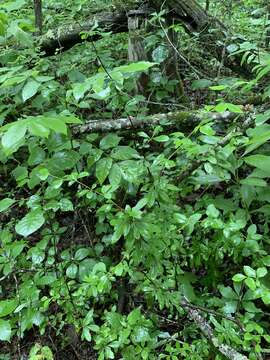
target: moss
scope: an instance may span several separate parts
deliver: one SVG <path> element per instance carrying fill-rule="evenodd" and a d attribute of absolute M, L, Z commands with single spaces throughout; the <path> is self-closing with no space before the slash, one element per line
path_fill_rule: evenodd
<path fill-rule="evenodd" d="M 193 114 L 191 113 L 193 112 L 183 111 L 177 111 L 179 112 L 168 113 L 168 119 L 173 120 L 178 123 L 184 123 L 188 120 L 190 120 Z"/>

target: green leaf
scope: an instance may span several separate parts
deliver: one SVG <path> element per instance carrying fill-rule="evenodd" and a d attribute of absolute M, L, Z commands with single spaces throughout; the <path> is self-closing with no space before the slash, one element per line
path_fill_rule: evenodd
<path fill-rule="evenodd" d="M 17 306 L 17 301 L 15 300 L 2 300 L 4 301 L 0 301 L 0 317 L 4 317 L 10 314 L 14 311 Z"/>
<path fill-rule="evenodd" d="M 4 198 L 6 199 L 2 199 L 0 202 L 0 213 L 7 210 L 7 209 L 15 203 L 15 200 L 8 198 Z"/>
<path fill-rule="evenodd" d="M 82 249 L 78 249 L 75 254 L 74 259 L 78 261 L 80 261 L 84 259 L 89 256 L 91 252 L 89 248 L 80 248 Z"/>
<path fill-rule="evenodd" d="M 206 214 L 210 217 L 214 218 L 218 218 L 220 213 L 218 209 L 216 209 L 216 208 L 213 204 L 209 204 L 211 205 L 208 205 L 206 212 Z"/>
<path fill-rule="evenodd" d="M 120 137 L 115 134 L 109 134 L 103 138 L 100 142 L 100 148 L 104 150 L 105 150 L 116 147 L 119 143 L 121 139 Z"/>
<path fill-rule="evenodd" d="M 3 149 L 6 155 L 10 155 L 14 152 L 22 145 L 23 145 L 27 128 L 27 124 L 26 123 L 21 121 L 17 121 L 16 123 L 12 123 L 12 126 L 10 126 L 7 132 L 3 135 L 2 139 L 2 143 Z"/>
<path fill-rule="evenodd" d="M 237 294 L 234 292 L 232 288 L 228 286 L 229 287 L 225 287 L 223 285 L 220 289 L 220 292 L 224 298 L 231 300 L 237 300 L 238 298 Z"/>
<path fill-rule="evenodd" d="M 157 137 L 154 137 L 154 140 L 158 142 L 166 142 L 170 140 L 169 136 L 165 135 L 161 135 Z"/>
<path fill-rule="evenodd" d="M 267 273 L 267 269 L 265 267 L 261 267 L 257 269 L 256 274 L 257 272 L 257 277 L 259 278 L 263 278 Z"/>
<path fill-rule="evenodd" d="M 112 150 L 111 155 L 112 158 L 118 160 L 129 160 L 135 158 L 139 158 L 140 156 L 138 152 L 134 149 L 129 146 L 117 146 L 116 148 Z"/>
<path fill-rule="evenodd" d="M 67 134 L 67 127 L 64 120 L 60 117 L 56 117 L 56 116 L 54 117 L 43 117 L 42 121 L 45 126 L 46 126 L 57 133 L 61 133 L 65 135 Z"/>
<path fill-rule="evenodd" d="M 243 274 L 239 274 L 241 273 L 234 275 L 232 279 L 234 282 L 240 282 L 244 280 L 245 278 L 246 280 L 246 276 Z"/>
<path fill-rule="evenodd" d="M 207 79 L 198 79 L 200 80 L 196 80 L 192 82 L 191 87 L 192 90 L 196 90 L 205 89 L 211 86 L 212 85 L 212 81 L 211 81 Z"/>
<path fill-rule="evenodd" d="M 78 268 L 76 264 L 72 264 L 66 269 L 66 273 L 67 277 L 72 278 L 70 279 L 75 279 L 78 271 Z"/>
<path fill-rule="evenodd" d="M 262 155 L 250 155 L 252 156 L 245 157 L 244 160 L 247 164 L 255 167 L 265 171 L 269 171 L 270 165 L 270 156 Z"/>
<path fill-rule="evenodd" d="M 125 65 L 115 68 L 114 71 L 119 71 L 122 73 L 128 73 L 145 71 L 151 67 L 152 67 L 157 64 L 156 63 L 141 61 L 140 62 L 132 63 L 128 65 Z"/>
<path fill-rule="evenodd" d="M 152 57 L 155 63 L 161 63 L 168 57 L 169 53 L 168 49 L 165 46 L 161 45 L 160 44 L 152 53 Z"/>
<path fill-rule="evenodd" d="M 72 211 L 74 210 L 72 202 L 68 199 L 66 198 L 62 198 L 64 199 L 61 199 L 59 203 L 60 207 L 61 210 L 64 211 Z"/>
<path fill-rule="evenodd" d="M 26 237 L 38 230 L 44 223 L 45 219 L 41 210 L 32 210 L 23 218 L 16 224 L 15 229 L 18 234 L 23 236 Z"/>
<path fill-rule="evenodd" d="M 217 85 L 215 86 L 210 86 L 209 88 L 210 90 L 219 91 L 226 90 L 224 89 L 228 88 L 228 85 Z"/>
<path fill-rule="evenodd" d="M 256 284 L 254 280 L 255 279 L 249 278 L 247 278 L 244 280 L 246 285 L 252 290 L 254 290 L 252 291 L 256 290 Z"/>
<path fill-rule="evenodd" d="M 112 159 L 110 158 L 103 158 L 97 162 L 96 167 L 96 176 L 100 184 L 102 185 L 109 174 L 110 170 L 112 166 Z"/>
<path fill-rule="evenodd" d="M 247 177 L 247 178 L 240 181 L 241 184 L 244 185 L 254 186 L 263 187 L 267 187 L 267 182 L 264 180 L 259 178 L 251 177 Z"/>
<path fill-rule="evenodd" d="M 265 266 L 270 266 L 270 255 L 266 255 L 268 256 L 263 257 L 262 261 Z"/>
<path fill-rule="evenodd" d="M 121 169 L 120 169 L 119 165 L 115 163 L 110 170 L 109 177 L 109 181 L 112 186 L 118 186 L 120 184 L 122 177 Z"/>
<path fill-rule="evenodd" d="M 43 167 L 44 168 L 39 168 L 37 172 L 37 176 L 43 181 L 47 179 L 49 175 L 49 173 L 48 169 Z"/>
<path fill-rule="evenodd" d="M 266 291 L 263 295 L 262 297 L 262 301 L 263 301 L 265 305 L 269 305 L 270 303 L 270 291 Z"/>
<path fill-rule="evenodd" d="M 244 273 L 249 277 L 257 278 L 256 277 L 256 271 L 252 268 L 249 266 L 244 266 Z"/>
<path fill-rule="evenodd" d="M 0 319 L 0 340 L 3 341 L 9 341 L 11 337 L 11 329 L 10 322 L 5 320 Z"/>
<path fill-rule="evenodd" d="M 22 98 L 24 102 L 31 98 L 38 92 L 40 85 L 40 83 L 32 79 L 29 79 L 26 83 L 24 87 L 23 86 L 22 94 Z"/>
<path fill-rule="evenodd" d="M 47 138 L 48 137 L 50 133 L 50 129 L 42 122 L 42 119 L 38 119 L 37 117 L 36 121 L 33 121 L 29 122 L 28 127 L 29 132 L 33 135 L 36 136 L 43 137 Z"/>

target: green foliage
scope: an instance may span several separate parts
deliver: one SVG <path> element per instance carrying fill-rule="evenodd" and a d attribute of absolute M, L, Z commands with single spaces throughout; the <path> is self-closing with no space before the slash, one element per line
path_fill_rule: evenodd
<path fill-rule="evenodd" d="M 109 359 L 221 359 L 220 355 L 207 339 L 203 337 L 197 323 L 190 321 L 182 304 L 183 299 L 204 314 L 220 343 L 236 349 L 252 360 L 268 352 L 270 340 L 268 312 L 270 301 L 269 271 L 270 173 L 269 123 L 270 113 L 266 106 L 253 113 L 232 99 L 238 96 L 244 98 L 252 91 L 260 88 L 265 102 L 268 98 L 269 57 L 265 54 L 254 55 L 255 43 L 246 41 L 237 47 L 234 42 L 226 44 L 231 55 L 243 54 L 243 61 L 254 66 L 254 78 L 250 80 L 220 77 L 192 79 L 191 91 L 208 93 L 200 105 L 206 117 L 191 132 L 172 130 L 173 122 L 165 121 L 157 126 L 138 130 L 81 134 L 73 131 L 90 119 L 112 119 L 118 116 L 129 118 L 132 126 L 132 114 L 142 118 L 150 109 L 144 104 L 169 101 L 171 107 L 176 97 L 175 92 L 176 80 L 169 79 L 163 69 L 171 51 L 161 28 L 144 38 L 151 60 L 129 63 L 120 58 L 126 51 L 124 34 L 114 38 L 107 35 L 94 47 L 91 43 L 81 45 L 51 59 L 43 57 L 33 48 L 33 16 L 28 15 L 30 1 L 16 0 L 0 4 L 0 44 L 3 51 L 0 56 L 0 138 L 0 219 L 0 339 L 3 352 L 11 353 L 15 343 L 31 338 L 31 348 L 26 349 L 29 360 L 54 360 L 54 348 L 49 340 L 52 334 L 57 340 L 57 346 L 67 347 L 71 341 L 68 329 L 73 327 L 78 342 L 94 351 L 98 360 Z M 45 4 L 45 25 L 52 25 L 51 7 L 60 9 L 55 18 L 69 17 L 62 4 L 47 0 Z M 148 74 L 151 96 L 134 95 L 135 83 L 143 72 Z M 88 13 L 89 1 L 69 1 L 71 14 Z M 216 121 L 210 112 L 234 115 L 234 121 Z M 162 21 L 165 11 L 151 17 L 152 26 Z M 106 1 L 98 1 L 100 8 L 114 5 Z M 180 31 L 174 24 L 169 30 Z"/>

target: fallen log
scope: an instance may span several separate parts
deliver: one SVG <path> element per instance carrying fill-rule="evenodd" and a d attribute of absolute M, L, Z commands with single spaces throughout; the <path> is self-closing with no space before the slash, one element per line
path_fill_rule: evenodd
<path fill-rule="evenodd" d="M 69 49 L 75 45 L 75 44 L 84 42 L 85 40 L 89 41 L 93 41 L 97 40 L 101 37 L 97 32 L 89 36 L 85 39 L 82 38 L 81 33 L 91 31 L 96 24 L 98 24 L 100 30 L 113 33 L 128 32 L 128 22 L 126 12 L 122 10 L 119 11 L 103 12 L 98 14 L 94 14 L 86 21 L 81 24 L 75 23 L 77 24 L 64 25 L 56 29 L 47 31 L 39 40 L 40 46 L 40 50 L 46 54 L 46 56 L 54 55 L 57 49 L 64 51 Z"/>
<path fill-rule="evenodd" d="M 251 64 L 241 64 L 242 55 L 240 54 L 232 57 L 228 49 L 229 42 L 228 41 L 231 35 L 224 25 L 217 19 L 211 16 L 194 0 L 176 0 L 156 1 L 150 0 L 150 6 L 158 11 L 164 6 L 168 6 L 168 17 L 174 18 L 175 23 L 179 22 L 183 24 L 185 29 L 191 34 L 198 36 L 199 40 L 208 51 L 223 64 L 236 72 L 248 77 L 251 73 Z M 128 19 L 127 15 L 128 11 L 135 7 L 128 4 L 124 11 L 123 9 L 113 11 L 94 14 L 85 23 L 79 24 L 64 25 L 54 30 L 49 30 L 44 36 L 40 38 L 40 45 L 41 49 L 47 55 L 53 55 L 59 47 L 63 51 L 68 49 L 76 44 L 84 41 L 81 37 L 81 32 L 86 32 L 91 30 L 97 22 L 101 30 L 114 33 L 124 32 L 128 32 Z M 89 36 L 86 40 L 91 41 L 95 41 L 101 37 L 97 34 Z"/>
<path fill-rule="evenodd" d="M 181 129 L 181 131 L 192 129 L 203 120 L 206 119 L 217 122 L 228 122 L 242 115 L 241 114 L 228 112 L 220 113 L 208 113 L 196 111 L 179 111 L 177 112 L 171 112 L 164 114 L 156 114 L 140 118 L 131 116 L 124 118 L 109 120 L 90 120 L 85 123 L 86 124 L 73 126 L 72 129 L 73 134 L 81 134 L 95 132 L 110 132 L 129 129 L 135 129 L 154 126 L 168 122 L 172 124 L 171 127 Z"/>

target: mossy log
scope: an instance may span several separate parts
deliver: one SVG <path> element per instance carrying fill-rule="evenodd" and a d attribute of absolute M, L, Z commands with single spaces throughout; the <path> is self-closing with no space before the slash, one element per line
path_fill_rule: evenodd
<path fill-rule="evenodd" d="M 156 126 L 156 125 L 169 123 L 171 128 L 177 129 L 183 131 L 191 130 L 203 120 L 208 119 L 212 121 L 225 123 L 232 120 L 241 115 L 242 114 L 230 113 L 232 112 L 216 113 L 212 112 L 210 113 L 195 111 L 179 111 L 175 112 L 171 112 L 164 114 L 158 114 L 142 117 L 135 117 L 131 116 L 126 118 L 122 118 L 110 120 L 90 120 L 82 125 L 77 125 L 72 128 L 73 134 L 79 134 L 95 132 L 112 132 L 120 130 L 144 128 Z"/>

